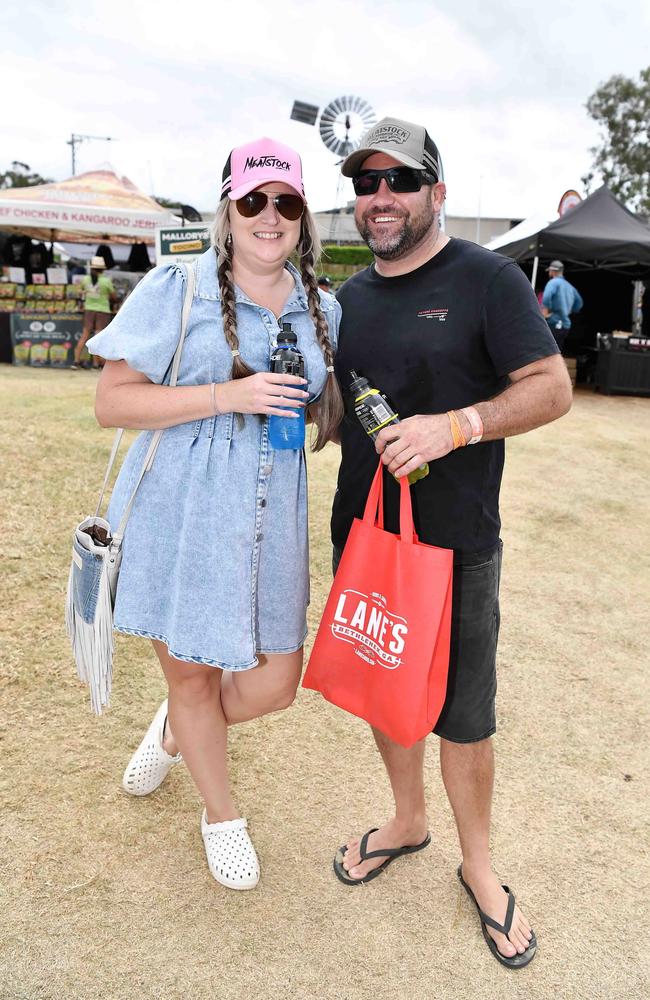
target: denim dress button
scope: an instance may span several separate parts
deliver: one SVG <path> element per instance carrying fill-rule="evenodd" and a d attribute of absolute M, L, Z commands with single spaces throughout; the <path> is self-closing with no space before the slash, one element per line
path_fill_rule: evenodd
<path fill-rule="evenodd" d="M 175 658 L 238 671 L 257 665 L 257 652 L 289 652 L 300 648 L 306 636 L 306 610 L 309 598 L 306 467 L 302 450 L 271 452 L 266 418 L 246 413 L 241 420 L 229 413 L 172 427 L 164 432 L 153 464 L 142 480 L 126 530 L 115 607 L 116 630 L 164 641 Z M 88 341 L 88 349 L 110 361 L 123 360 L 159 385 L 169 380 L 169 366 L 178 342 L 185 281 L 183 268 L 175 264 L 156 267 L 143 278 L 108 327 Z M 197 281 L 179 373 L 178 385 L 202 385 L 231 379 L 232 355 L 223 333 L 215 251 L 211 248 L 197 260 Z M 315 399 L 325 385 L 325 366 L 298 271 L 287 263 L 296 287 L 283 312 L 283 321 L 291 323 L 304 356 L 311 397 Z M 254 371 L 267 370 L 279 327 L 265 321 L 264 311 L 236 288 L 236 316 L 241 355 Z M 129 449 L 113 491 L 106 518 L 115 530 L 138 475 L 152 432 L 142 432 Z M 335 348 L 341 309 L 332 296 L 320 297 Z"/>

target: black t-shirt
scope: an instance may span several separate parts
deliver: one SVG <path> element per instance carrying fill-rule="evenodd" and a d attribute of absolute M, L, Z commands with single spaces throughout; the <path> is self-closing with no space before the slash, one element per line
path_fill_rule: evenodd
<path fill-rule="evenodd" d="M 487 400 L 506 388 L 508 374 L 538 359 L 559 353 L 527 278 L 515 262 L 464 240 L 453 239 L 432 259 L 414 271 L 388 279 L 379 275 L 373 265 L 349 279 L 338 292 L 342 314 L 335 368 L 345 397 L 346 413 L 341 429 L 342 458 L 331 522 L 333 543 L 343 547 L 354 517 L 361 517 L 378 460 L 374 445 L 354 414 L 350 369 L 367 378 L 371 386 L 383 392 L 402 419 L 413 415 L 441 413 Z M 429 475 L 411 487 L 416 529 L 422 541 L 466 553 L 484 551 L 497 545 L 500 530 L 499 493 L 504 460 L 504 440 L 496 440 L 460 449 L 429 463 Z M 398 533 L 399 486 L 390 474 L 385 474 L 385 527 Z"/>

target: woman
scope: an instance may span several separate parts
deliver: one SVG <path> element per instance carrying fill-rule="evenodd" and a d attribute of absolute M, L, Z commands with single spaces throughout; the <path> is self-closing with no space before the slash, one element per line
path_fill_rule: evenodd
<path fill-rule="evenodd" d="M 75 347 L 74 354 L 74 361 L 70 368 L 75 370 L 79 367 L 82 352 L 92 334 L 104 330 L 111 321 L 112 317 L 112 306 L 115 296 L 115 291 L 112 281 L 102 273 L 106 266 L 104 259 L 100 256 L 94 256 L 91 261 L 90 275 L 82 278 L 81 285 L 84 297 L 84 317 L 82 334 Z M 93 361 L 93 367 L 100 367 L 100 361 Z"/>
<path fill-rule="evenodd" d="M 257 856 L 230 792 L 226 759 L 227 727 L 291 705 L 300 679 L 308 597 L 308 556 L 305 459 L 302 451 L 272 451 L 268 438 L 268 414 L 286 415 L 282 405 L 309 406 L 318 396 L 316 450 L 322 448 L 342 418 L 342 398 L 333 373 L 333 352 L 341 308 L 332 296 L 319 294 L 313 269 L 320 242 L 305 200 L 299 155 L 291 149 L 267 138 L 232 150 L 224 168 L 222 194 L 213 229 L 213 245 L 196 263 L 196 285 L 177 387 L 162 386 L 178 341 L 184 288 L 183 270 L 175 265 L 158 266 L 143 279 L 108 329 L 91 340 L 88 349 L 108 359 L 98 386 L 96 413 L 101 426 L 165 429 L 153 466 L 143 479 L 126 531 L 115 611 L 116 630 L 151 638 L 170 691 L 125 772 L 123 785 L 130 794 L 146 795 L 155 789 L 182 754 L 205 804 L 201 825 L 210 871 L 217 881 L 232 888 L 252 888 L 260 878 Z M 280 321 L 292 324 L 310 381 L 268 372 Z M 108 513 L 110 524 L 117 524 L 150 439 L 144 433 L 132 446 L 116 483 Z M 298 248 L 300 274 L 287 259 Z"/>

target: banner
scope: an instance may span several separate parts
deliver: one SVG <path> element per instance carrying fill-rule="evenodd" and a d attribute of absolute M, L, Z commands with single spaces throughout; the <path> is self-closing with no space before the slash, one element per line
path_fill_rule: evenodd
<path fill-rule="evenodd" d="M 11 314 L 11 339 L 13 351 L 13 364 L 40 367 L 53 367 L 60 368 L 69 367 L 73 362 L 75 344 L 81 336 L 83 323 L 82 316 L 73 314 L 23 313 Z"/>

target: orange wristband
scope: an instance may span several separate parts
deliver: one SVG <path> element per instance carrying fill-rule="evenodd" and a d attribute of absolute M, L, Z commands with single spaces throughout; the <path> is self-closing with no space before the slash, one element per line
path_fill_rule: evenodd
<path fill-rule="evenodd" d="M 467 441 L 462 430 L 460 423 L 456 414 L 453 410 L 446 412 L 450 422 L 453 444 L 453 449 L 455 450 L 460 447 L 464 447 L 467 445 Z"/>

